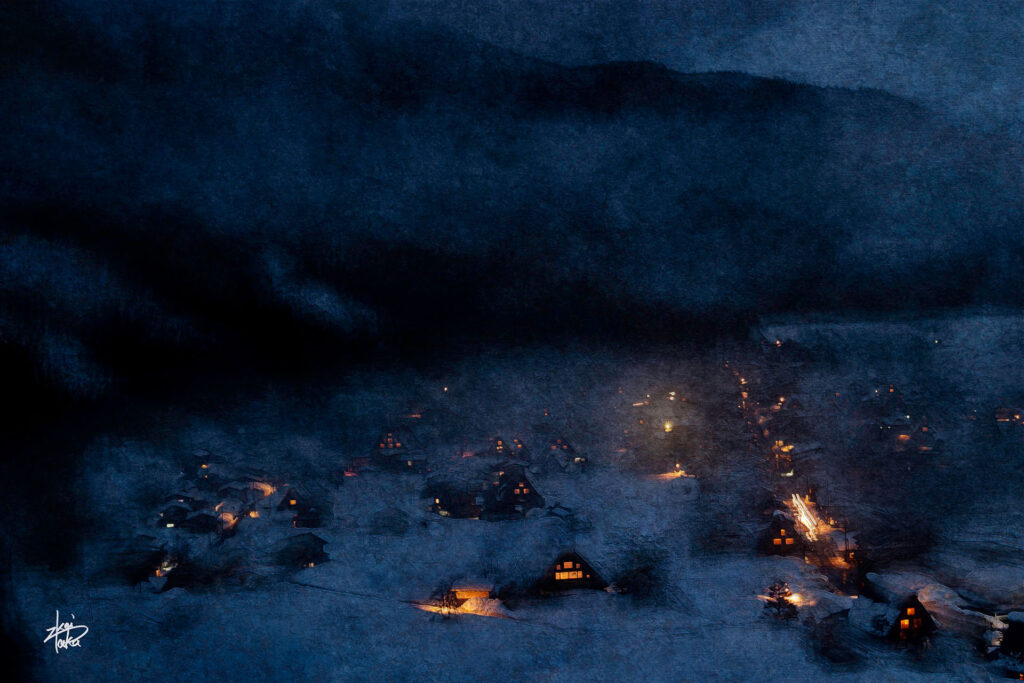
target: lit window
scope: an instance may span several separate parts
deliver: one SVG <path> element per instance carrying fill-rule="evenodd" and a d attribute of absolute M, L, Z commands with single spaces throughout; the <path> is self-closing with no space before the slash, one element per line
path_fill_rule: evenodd
<path fill-rule="evenodd" d="M 523 494 L 527 494 L 529 493 L 529 489 L 528 488 L 524 488 L 523 490 Z"/>
<path fill-rule="evenodd" d="M 900 627 L 901 629 L 905 629 L 909 628 L 910 624 L 910 623 L 909 619 L 902 619 L 900 622 Z"/>
<path fill-rule="evenodd" d="M 786 545 L 792 545 L 794 542 L 794 540 L 791 536 L 790 538 L 786 538 Z"/>
<path fill-rule="evenodd" d="M 916 608 L 912 607 L 908 607 L 906 610 L 907 616 L 914 616 L 916 611 Z"/>
<path fill-rule="evenodd" d="M 776 545 L 782 545 L 782 539 L 780 538 L 776 538 L 774 539 L 773 540 L 773 544 Z"/>
<path fill-rule="evenodd" d="M 786 530 L 784 529 L 780 529 L 780 536 L 785 536 L 786 534 Z"/>
<path fill-rule="evenodd" d="M 289 505 L 291 506 L 295 506 L 297 503 L 298 502 L 294 499 L 290 499 L 289 501 Z"/>

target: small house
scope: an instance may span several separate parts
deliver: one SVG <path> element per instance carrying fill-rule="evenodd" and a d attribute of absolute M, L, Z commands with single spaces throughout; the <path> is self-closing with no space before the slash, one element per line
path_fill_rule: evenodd
<path fill-rule="evenodd" d="M 476 475 L 460 472 L 452 472 L 445 476 L 432 478 L 428 481 L 423 493 L 429 500 L 429 507 L 430 511 L 443 517 L 449 517 L 459 519 L 478 519 L 482 510 L 483 494 L 480 482 Z"/>
<path fill-rule="evenodd" d="M 549 457 L 563 472 L 574 473 L 580 472 L 587 466 L 587 459 L 577 451 L 573 445 L 565 437 L 557 437 L 549 443 L 548 448 Z"/>
<path fill-rule="evenodd" d="M 391 429 L 385 430 L 379 437 L 371 453 L 371 462 L 382 468 L 418 473 L 426 471 L 426 460 L 412 432 L 408 427 L 401 426 Z"/>
<path fill-rule="evenodd" d="M 295 511 L 310 506 L 311 502 L 308 496 L 302 491 L 296 488 L 289 487 L 285 489 L 280 497 L 276 507 L 276 511 Z"/>
<path fill-rule="evenodd" d="M 418 445 L 410 428 L 404 426 L 400 426 L 395 428 L 386 430 L 379 436 L 374 451 L 375 454 L 391 454 L 411 451 L 417 449 Z"/>
<path fill-rule="evenodd" d="M 491 599 L 494 594 L 494 585 L 487 582 L 472 580 L 461 580 L 453 583 L 447 594 L 449 603 L 456 608 L 470 599 Z"/>
<path fill-rule="evenodd" d="M 484 519 L 493 520 L 514 518 L 523 516 L 531 509 L 544 507 L 544 500 L 522 470 L 513 469 L 501 472 L 498 477 L 496 485 L 492 482 L 488 484 L 483 497 L 483 510 L 481 515 Z"/>
<path fill-rule="evenodd" d="M 432 512 L 444 517 L 472 519 L 478 519 L 482 511 L 481 495 L 473 491 L 466 491 L 450 486 L 444 486 L 435 490 L 430 508 Z"/>
<path fill-rule="evenodd" d="M 322 525 L 321 516 L 316 503 L 306 492 L 294 487 L 290 487 L 285 489 L 280 497 L 274 496 L 270 500 L 278 500 L 275 509 L 278 512 L 290 513 L 293 527 L 300 528 L 316 528 Z"/>
<path fill-rule="evenodd" d="M 181 525 L 193 511 L 191 507 L 184 503 L 175 502 L 165 507 L 158 514 L 157 525 L 167 528 L 175 528 Z"/>
<path fill-rule="evenodd" d="M 217 532 L 221 531 L 222 527 L 221 521 L 217 513 L 212 511 L 203 509 L 189 514 L 176 528 L 184 529 L 192 533 L 203 534 Z"/>
<path fill-rule="evenodd" d="M 758 543 L 758 549 L 762 554 L 777 555 L 802 555 L 805 548 L 803 539 L 797 531 L 794 521 L 780 511 L 775 511 L 768 527 L 762 535 Z"/>
<path fill-rule="evenodd" d="M 591 589 L 602 590 L 608 587 L 608 584 L 588 561 L 575 551 L 571 551 L 559 555 L 553 564 L 549 566 L 538 585 L 542 592 L 559 592 L 567 590 L 584 589 Z"/>
<path fill-rule="evenodd" d="M 126 550 L 117 554 L 116 572 L 131 586 L 136 586 L 147 581 L 151 577 L 155 575 L 168 554 L 164 548 L 156 546 L 156 538 L 149 536 L 141 536 Z"/>
<path fill-rule="evenodd" d="M 902 642 L 911 642 L 927 636 L 935 630 L 935 623 L 915 594 L 905 600 L 900 606 L 898 615 L 888 632 L 887 637 L 891 640 Z"/>
<path fill-rule="evenodd" d="M 310 532 L 306 532 L 280 540 L 271 547 L 271 555 L 274 562 L 279 565 L 297 569 L 313 567 L 329 560 L 329 556 L 323 549 L 328 542 Z"/>

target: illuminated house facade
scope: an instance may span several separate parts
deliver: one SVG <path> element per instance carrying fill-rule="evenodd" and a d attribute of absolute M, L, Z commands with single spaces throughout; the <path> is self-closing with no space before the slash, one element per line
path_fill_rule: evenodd
<path fill-rule="evenodd" d="M 895 641 L 908 642 L 918 640 L 932 633 L 935 629 L 935 623 L 915 594 L 902 603 L 898 616 L 888 632 L 888 638 Z"/>
<path fill-rule="evenodd" d="M 542 592 L 556 592 L 579 589 L 590 589 L 603 590 L 609 585 L 588 561 L 575 551 L 562 553 L 547 570 L 539 585 Z"/>
<path fill-rule="evenodd" d="M 371 453 L 371 459 L 377 466 L 389 469 L 412 472 L 421 472 L 426 470 L 426 460 L 419 448 L 416 440 L 411 430 L 407 427 L 398 427 L 393 429 L 388 429 L 381 433 Z"/>
<path fill-rule="evenodd" d="M 802 555 L 805 548 L 804 541 L 797 531 L 794 522 L 780 512 L 776 511 L 769 526 L 763 534 L 758 544 L 759 552 L 772 555 Z"/>
<path fill-rule="evenodd" d="M 509 519 L 523 516 L 532 509 L 544 507 L 544 499 L 539 493 L 521 468 L 512 468 L 508 470 L 498 472 L 496 482 L 492 482 L 484 496 L 482 518 L 490 520 Z"/>
<path fill-rule="evenodd" d="M 321 517 L 315 504 L 308 495 L 295 488 L 289 488 L 284 491 L 276 507 L 276 511 L 290 513 L 293 527 L 300 528 L 316 528 L 321 526 Z"/>

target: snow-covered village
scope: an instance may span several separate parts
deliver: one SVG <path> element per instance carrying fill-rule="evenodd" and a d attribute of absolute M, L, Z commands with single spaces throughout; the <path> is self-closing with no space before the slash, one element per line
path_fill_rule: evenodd
<path fill-rule="evenodd" d="M 13 681 L 556 681 L 1024 681 L 1024 3 L 890 0 L 868 3 L 786 0 L 471 0 L 5 0 L 0 3 L 0 669 Z"/>
<path fill-rule="evenodd" d="M 982 364 L 987 348 L 1018 344 L 1024 323 L 1017 317 L 855 324 L 763 324 L 746 340 L 724 347 L 663 349 L 623 356 L 604 350 L 508 352 L 457 363 L 442 373 L 370 372 L 287 396 L 273 391 L 214 409 L 164 415 L 137 432 L 105 433 L 88 448 L 78 502 L 94 512 L 98 531 L 87 540 L 72 581 L 36 573 L 15 574 L 15 610 L 27 621 L 43 620 L 56 602 L 75 606 L 77 616 L 106 637 L 54 665 L 55 671 L 170 668 L 184 676 L 238 680 L 260 676 L 267 664 L 301 656 L 302 678 L 430 678 L 543 677 L 555 670 L 568 679 L 652 677 L 773 679 L 781 665 L 790 677 L 913 680 L 942 676 L 975 680 L 1024 674 L 1024 567 L 1015 527 L 1019 519 L 1020 370 Z M 282 633 L 300 633 L 301 652 L 282 652 L 274 645 Z M 899 358 L 923 347 L 922 362 L 908 368 Z"/>

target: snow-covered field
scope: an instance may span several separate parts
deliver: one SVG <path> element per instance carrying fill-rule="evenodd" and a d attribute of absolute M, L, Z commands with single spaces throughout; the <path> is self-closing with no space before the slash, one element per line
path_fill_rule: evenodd
<path fill-rule="evenodd" d="M 635 353 L 545 349 L 473 358 L 442 370 L 367 370 L 306 391 L 274 389 L 226 404 L 154 415 L 149 428 L 97 436 L 87 452 L 78 504 L 95 520 L 75 571 L 58 574 L 23 566 L 12 575 L 12 611 L 37 651 L 41 677 L 50 680 L 150 680 L 158 678 L 213 680 L 821 680 L 981 680 L 999 671 L 980 657 L 970 636 L 940 629 L 927 650 L 913 654 L 853 628 L 843 610 L 827 621 L 833 599 L 861 611 L 869 598 L 832 597 L 818 569 L 798 558 L 758 556 L 754 543 L 767 522 L 756 502 L 779 486 L 737 408 L 739 389 L 730 368 L 745 368 L 762 383 L 789 381 L 799 384 L 809 410 L 825 409 L 812 398 L 897 382 L 944 428 L 947 445 L 940 462 L 915 463 L 903 479 L 882 481 L 857 471 L 860 449 L 876 448 L 850 410 L 836 408 L 813 436 L 824 441 L 823 454 L 796 464 L 793 486 L 823 482 L 852 525 L 881 527 L 914 505 L 913 519 L 929 520 L 937 539 L 925 553 L 879 569 L 884 572 L 918 571 L 997 612 L 1024 605 L 1021 518 L 1010 506 L 1019 477 L 1005 461 L 1021 444 L 989 435 L 981 448 L 978 424 L 960 419 L 1014 399 L 1020 363 L 995 363 L 984 352 L 991 345 L 1002 358 L 1019 358 L 1020 320 L 986 319 L 891 325 L 780 325 L 766 330 L 831 361 L 765 365 L 755 342 L 710 349 L 658 349 Z M 483 444 L 497 434 L 542 446 L 548 431 L 566 436 L 591 462 L 586 472 L 539 471 L 529 476 L 548 504 L 572 509 L 575 525 L 536 510 L 517 520 L 492 522 L 432 515 L 424 491 L 427 475 L 369 471 L 344 477 L 346 465 L 369 451 L 384 426 L 417 411 L 413 424 L 435 471 L 472 466 L 481 457 L 460 458 L 466 444 Z M 278 482 L 317 489 L 329 509 L 322 528 L 296 529 L 272 515 L 241 521 L 235 536 L 219 544 L 155 525 L 153 501 L 179 489 L 204 459 L 229 468 L 256 468 Z M 463 615 L 448 619 L 414 608 L 440 587 L 465 576 L 524 587 L 539 579 L 557 555 L 571 548 L 583 553 L 610 582 L 641 564 L 651 565 L 656 585 L 646 597 L 589 590 L 549 598 L 526 596 L 510 604 L 512 619 Z M 160 592 L 148 582 L 132 588 L 111 573 L 118 553 L 139 533 L 173 544 L 186 537 L 209 553 L 236 553 L 252 564 L 246 580 Z M 635 421 L 633 403 L 672 390 L 687 399 L 689 452 L 681 454 L 699 477 L 656 480 L 633 468 L 623 434 Z M 282 537 L 311 531 L 325 540 L 330 562 L 288 572 L 262 561 L 267 547 Z M 770 619 L 758 596 L 779 579 L 823 607 L 804 604 L 796 621 Z M 80 647 L 57 654 L 42 640 L 57 610 L 90 628 Z M 930 513 L 927 500 L 898 488 L 936 486 L 950 499 Z M 850 661 L 831 661 L 822 648 L 838 640 Z M 901 362 L 901 347 L 915 360 Z"/>

